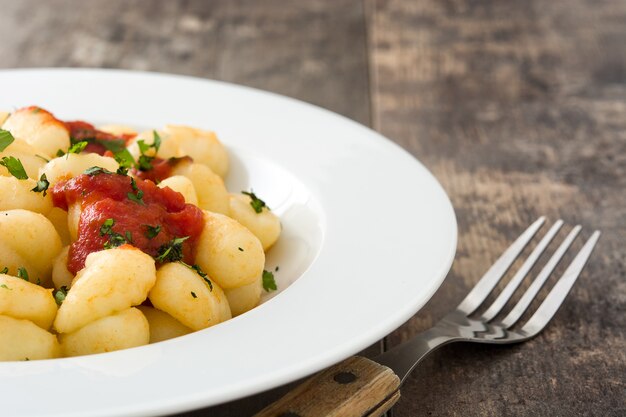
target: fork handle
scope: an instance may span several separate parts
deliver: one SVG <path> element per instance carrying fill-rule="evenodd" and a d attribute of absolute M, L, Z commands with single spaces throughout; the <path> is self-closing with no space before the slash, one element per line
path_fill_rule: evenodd
<path fill-rule="evenodd" d="M 376 417 L 381 415 L 394 405 L 400 396 L 400 379 L 391 369 L 366 358 L 358 356 L 353 356 L 319 373 L 301 384 L 277 401 L 256 414 L 255 417 Z"/>

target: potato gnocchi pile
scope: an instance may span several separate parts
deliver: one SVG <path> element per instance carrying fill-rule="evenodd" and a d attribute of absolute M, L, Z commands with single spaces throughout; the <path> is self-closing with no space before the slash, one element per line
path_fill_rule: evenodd
<path fill-rule="evenodd" d="M 184 126 L 167 126 L 163 129 L 138 133 L 126 126 L 102 126 L 97 129 L 86 122 L 62 122 L 40 107 L 26 107 L 10 114 L 0 112 L 0 361 L 33 360 L 93 354 L 139 346 L 172 338 L 215 325 L 254 308 L 259 303 L 262 291 L 276 289 L 272 274 L 265 270 L 265 253 L 277 240 L 281 231 L 280 219 L 251 191 L 233 195 L 226 190 L 223 179 L 230 167 L 227 152 L 214 133 Z M 143 213 L 154 204 L 156 213 L 166 212 L 159 204 L 171 204 L 167 198 L 198 214 L 197 236 L 173 235 L 178 226 L 158 223 L 154 218 L 133 218 L 134 212 Z M 108 176 L 129 189 L 117 197 L 101 195 L 88 201 L 89 189 L 67 204 L 58 204 L 65 191 L 82 180 L 92 180 L 97 175 Z M 102 200 L 130 207 L 125 220 L 99 212 Z M 166 243 L 150 250 L 140 244 L 164 238 L 167 229 L 172 234 Z M 119 230 L 128 221 L 137 223 L 134 230 Z M 179 211 L 163 214 L 177 219 Z"/>

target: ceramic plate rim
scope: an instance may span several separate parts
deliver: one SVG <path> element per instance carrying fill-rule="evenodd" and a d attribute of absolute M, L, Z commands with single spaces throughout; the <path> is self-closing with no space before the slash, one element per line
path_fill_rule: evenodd
<path fill-rule="evenodd" d="M 278 364 L 275 369 L 247 358 L 243 361 L 248 367 L 244 370 L 233 369 L 230 357 L 223 362 L 231 365 L 231 374 L 221 376 L 234 378 L 239 373 L 246 376 L 245 380 L 233 380 L 219 387 L 199 387 L 190 392 L 180 392 L 172 383 L 173 395 L 147 402 L 147 396 L 140 397 L 137 402 L 128 401 L 105 408 L 91 409 L 88 402 L 97 400 L 86 388 L 81 394 L 77 409 L 51 408 L 49 400 L 55 392 L 56 387 L 42 398 L 41 406 L 31 405 L 29 409 L 16 409 L 15 415 L 80 415 L 84 416 L 117 415 L 158 415 L 185 411 L 241 398 L 294 380 L 330 365 L 370 345 L 395 329 L 421 309 L 439 287 L 450 269 L 456 250 L 457 226 L 453 208 L 441 185 L 423 165 L 402 148 L 370 129 L 344 117 L 319 107 L 277 94 L 239 85 L 187 76 L 122 70 L 50 68 L 0 70 L 0 82 L 38 82 L 51 80 L 51 90 L 61 91 L 60 84 L 88 86 L 96 79 L 100 84 L 92 87 L 106 95 L 105 87 L 115 82 L 123 84 L 132 92 L 149 87 L 158 87 L 172 98 L 175 91 L 202 91 L 211 92 L 222 98 L 246 99 L 243 107 L 255 105 L 261 115 L 250 115 L 243 118 L 260 124 L 261 136 L 271 144 L 282 139 L 288 155 L 293 144 L 285 142 L 285 133 L 294 128 L 281 125 L 276 139 L 267 132 L 272 123 L 262 118 L 280 109 L 295 120 L 323 121 L 335 131 L 344 133 L 347 137 L 319 140 L 322 145 L 337 146 L 331 150 L 346 153 L 341 156 L 329 155 L 336 162 L 350 163 L 357 173 L 345 173 L 353 180 L 359 172 L 378 186 L 377 179 L 368 172 L 365 163 L 371 163 L 376 151 L 391 172 L 382 172 L 383 180 L 393 179 L 395 172 L 416 174 L 417 178 L 402 178 L 402 183 L 391 183 L 389 189 L 400 190 L 403 183 L 424 187 L 421 194 L 433 199 L 427 207 L 399 207 L 398 211 L 406 216 L 416 210 L 416 218 L 406 220 L 410 226 L 423 225 L 430 232 L 439 231 L 442 236 L 431 236 L 433 249 L 423 236 L 402 237 L 399 219 L 389 219 L 394 234 L 384 237 L 395 236 L 406 240 L 408 246 L 433 251 L 431 260 L 421 253 L 427 284 L 419 294 L 393 294 L 402 299 L 402 304 L 378 317 L 362 308 L 363 299 L 354 300 L 362 315 L 368 319 L 372 318 L 372 326 L 365 332 L 360 322 L 356 327 L 354 338 L 337 342 L 318 341 L 322 347 L 333 346 L 324 351 L 301 353 L 307 357 L 298 357 L 298 352 L 281 352 L 284 357 L 267 359 Z M 244 315 L 201 334 L 197 334 L 159 344 L 124 351 L 86 357 L 24 363 L 0 363 L 0 378 L 15 382 L 3 392 L 10 402 L 4 406 L 18 406 L 22 389 L 30 384 L 49 384 L 52 388 L 58 375 L 77 386 L 76 381 L 119 390 L 127 383 L 147 382 L 148 376 L 159 375 L 159 371 L 177 372 L 172 360 L 180 360 L 183 369 L 194 369 L 190 361 L 198 359 L 208 363 L 197 351 L 201 342 L 220 340 L 249 340 L 261 330 L 253 326 L 264 322 L 264 316 L 295 307 L 296 297 L 305 305 L 313 301 L 303 299 L 304 290 L 312 290 L 312 276 L 324 282 L 318 269 L 325 265 L 328 273 L 331 260 L 328 247 L 352 250 L 344 245 L 350 238 L 339 235 L 332 218 L 346 219 L 349 211 L 336 201 L 327 198 L 340 196 L 339 190 L 328 191 L 323 187 L 332 187 L 320 173 L 304 171 L 315 166 L 316 161 L 301 161 L 304 167 L 290 166 L 291 171 L 301 169 L 296 176 L 312 187 L 311 191 L 321 204 L 325 215 L 330 216 L 326 239 L 336 239 L 330 243 L 325 240 L 321 253 L 303 279 L 275 299 Z M 382 259 L 398 262 L 388 268 L 410 275 L 405 266 L 415 260 L 396 259 L 393 254 L 381 253 Z M 125 375 L 110 374 L 124 368 L 122 364 L 132 364 L 143 360 L 154 360 Z M 262 338 L 279 335 L 279 330 L 269 327 L 261 338 L 260 351 L 269 353 L 269 343 Z M 307 318 L 306 325 L 323 330 L 322 335 L 337 336 L 340 329 L 322 329 L 321 325 Z M 384 251 L 387 246 L 404 254 L 405 247 L 398 242 L 388 242 L 388 246 L 374 242 L 373 246 Z M 391 276 L 392 283 L 399 288 L 408 288 L 415 284 L 404 278 Z M 289 324 L 288 329 L 299 336 L 305 331 L 281 316 L 276 321 Z M 398 199 L 414 204 L 420 195 L 411 190 Z M 221 111 L 216 104 L 211 104 L 213 109 L 237 120 L 228 103 L 224 103 L 225 109 Z M 182 349 L 190 349 L 197 356 L 185 359 L 174 355 L 182 353 Z M 253 142 L 237 137 L 237 146 L 250 146 L 258 151 Z M 386 206 L 381 202 L 375 202 L 361 210 L 379 210 Z M 365 298 L 372 297 L 373 289 L 367 288 L 358 293 Z M 305 133 L 301 133 L 305 139 L 292 139 L 302 145 L 311 144 Z M 278 151 L 275 163 L 290 164 Z M 346 277 L 346 284 L 339 282 L 336 286 L 361 283 Z M 199 375 L 192 375 L 188 378 L 200 378 L 210 370 L 202 368 Z M 335 304 L 338 298 L 347 294 L 328 294 Z M 320 315 L 326 324 L 330 323 L 330 316 L 324 312 Z M 377 285 L 376 277 L 366 277 L 369 285 Z M 85 91 L 71 91 L 70 96 L 80 97 Z M 332 173 L 342 173 L 339 167 L 327 167 Z M 189 108 L 191 121 L 199 110 Z M 45 92 L 46 102 L 61 99 L 47 96 L 50 92 Z M 236 137 L 238 130 L 245 132 L 247 127 L 233 127 Z M 246 337 L 233 333 L 243 329 L 247 330 Z M 156 105 L 146 97 L 146 109 Z M 66 103 L 63 113 L 72 108 L 77 105 Z M 94 103 L 88 103 L 85 111 L 96 108 Z M 337 319 L 345 325 L 351 323 L 342 317 Z M 358 266 L 359 273 L 368 273 L 363 266 Z M 345 272 L 347 267 L 339 263 L 338 268 Z M 348 259 L 356 259 L 356 254 L 350 252 Z M 336 305 L 330 305 L 338 311 L 346 311 Z M 354 157 L 347 151 L 354 152 L 363 160 Z M 430 219 L 422 219 L 420 215 L 434 216 Z M 380 233 L 381 228 L 374 224 L 373 229 Z M 379 271 L 381 266 L 374 263 L 373 268 Z M 259 109 L 258 104 L 263 104 L 268 108 Z M 236 350 L 244 351 L 242 347 L 232 346 Z M 292 341 L 297 346 L 304 341 Z M 301 352 L 307 352 L 307 347 L 302 347 Z M 192 382 L 182 381 L 183 386 Z M 190 101 L 198 103 L 198 97 Z M 190 102 L 181 106 L 193 106 Z M 312 130 L 321 128 L 313 125 Z M 29 94 L 36 94 L 25 88 Z M 59 109 L 50 108 L 54 113 Z"/>

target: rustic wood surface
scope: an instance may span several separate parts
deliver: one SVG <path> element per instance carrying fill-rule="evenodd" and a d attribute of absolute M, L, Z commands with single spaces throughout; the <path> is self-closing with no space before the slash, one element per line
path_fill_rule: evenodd
<path fill-rule="evenodd" d="M 510 241 L 531 221 L 541 214 L 583 225 L 585 237 L 596 227 L 604 232 L 592 259 L 561 310 L 542 335 L 523 345 L 508 347 L 457 345 L 443 348 L 425 361 L 402 388 L 402 397 L 390 414 L 394 416 L 626 415 L 626 3 L 622 0 L 518 1 L 422 0 L 336 1 L 138 1 L 0 0 L 0 67 L 76 66 L 137 69 L 186 74 L 241 83 L 292 96 L 330 109 L 373 127 L 411 152 L 436 174 L 453 201 L 459 225 L 458 254 L 448 279 L 424 309 L 383 341 L 382 346 L 392 346 L 433 324 L 454 306 Z M 254 414 L 290 388 L 284 387 L 227 404 L 183 414 L 187 416 L 241 416 Z"/>

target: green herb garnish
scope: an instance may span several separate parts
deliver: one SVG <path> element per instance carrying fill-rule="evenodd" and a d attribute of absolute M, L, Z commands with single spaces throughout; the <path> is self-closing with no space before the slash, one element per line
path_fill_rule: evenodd
<path fill-rule="evenodd" d="M 10 132 L 6 130 L 0 129 L 0 152 L 4 151 L 10 144 L 14 142 L 15 138 L 13 136 Z"/>
<path fill-rule="evenodd" d="M 155 155 L 159 151 L 161 144 L 162 141 L 160 136 L 155 129 L 154 131 L 153 129 L 153 142 L 152 146 L 155 150 Z"/>
<path fill-rule="evenodd" d="M 4 157 L 0 160 L 0 165 L 6 167 L 10 174 L 18 179 L 23 180 L 28 179 L 28 175 L 27 175 L 23 166 L 20 160 L 12 156 Z"/>
<path fill-rule="evenodd" d="M 183 258 L 182 246 L 184 241 L 188 239 L 190 236 L 179 238 L 175 238 L 166 244 L 162 245 L 158 250 L 158 255 L 155 260 L 162 263 L 169 262 L 174 262 L 182 260 Z"/>
<path fill-rule="evenodd" d="M 0 269 L 0 274 L 8 274 L 9 270 L 9 268 L 8 267 L 4 267 L 1 271 Z"/>
<path fill-rule="evenodd" d="M 257 214 L 262 212 L 264 207 L 265 207 L 269 210 L 265 202 L 257 197 L 252 190 L 250 192 L 242 191 L 242 194 L 247 195 L 251 198 L 250 204 Z"/>
<path fill-rule="evenodd" d="M 11 288 L 10 288 L 5 284 L 0 284 L 0 288 L 4 288 L 8 290 L 11 290 Z"/>
<path fill-rule="evenodd" d="M 106 219 L 100 229 L 100 236 L 104 236 L 111 233 L 112 231 L 112 226 L 115 224 L 115 220 L 111 218 L 107 219 Z"/>
<path fill-rule="evenodd" d="M 56 302 L 58 306 L 61 306 L 66 297 L 68 292 L 68 288 L 65 286 L 61 286 L 59 289 L 54 292 L 54 297 Z"/>
<path fill-rule="evenodd" d="M 199 265 L 195 264 L 190 267 L 199 274 L 207 284 L 211 292 L 213 289 L 213 287 L 212 283 L 208 277 L 208 275 L 203 271 Z"/>
<path fill-rule="evenodd" d="M 145 235 L 148 239 L 152 239 L 158 235 L 161 230 L 161 226 L 160 225 L 154 226 L 149 225 L 145 225 L 147 229 Z"/>
<path fill-rule="evenodd" d="M 86 147 L 89 143 L 86 141 L 82 141 L 76 143 L 71 146 L 70 147 L 67 152 L 67 155 L 72 154 L 78 154 L 82 152 Z"/>
<path fill-rule="evenodd" d="M 48 180 L 47 181 L 46 173 L 42 174 L 36 186 L 30 191 L 37 192 L 43 192 L 43 193 L 44 198 L 47 194 L 47 191 L 50 184 Z"/>
<path fill-rule="evenodd" d="M 141 154 L 144 154 L 153 146 L 148 144 L 143 140 L 138 140 L 137 143 Z"/>
<path fill-rule="evenodd" d="M 19 267 L 17 273 L 17 277 L 22 279 L 26 281 L 29 281 L 29 275 L 27 270 L 23 267 Z"/>
<path fill-rule="evenodd" d="M 112 230 L 112 228 L 115 224 L 115 220 L 111 218 L 105 220 L 100 229 L 100 236 L 108 236 L 108 241 L 103 244 L 104 249 L 111 249 L 125 244 L 131 241 L 132 239 L 130 232 L 126 232 L 126 237 Z M 131 238 L 130 240 L 127 238 Z"/>
<path fill-rule="evenodd" d="M 110 236 L 108 241 L 104 243 L 103 248 L 106 249 L 112 249 L 123 245 L 127 243 L 126 239 L 122 235 L 115 232 L 111 232 Z"/>
<path fill-rule="evenodd" d="M 136 168 L 142 171 L 148 171 L 153 169 L 152 162 L 158 152 L 162 142 L 161 138 L 157 132 L 153 130 L 153 144 L 148 144 L 143 140 L 138 140 L 137 143 L 141 154 L 137 161 Z M 155 156 L 150 156 L 146 154 L 152 147 L 155 151 Z"/>
<path fill-rule="evenodd" d="M 104 147 L 108 150 L 114 153 L 114 154 L 122 152 L 126 149 L 126 142 L 122 139 L 115 139 L 103 140 L 93 139 L 94 143 L 102 145 Z"/>
<path fill-rule="evenodd" d="M 277 290 L 277 287 L 273 273 L 269 271 L 265 270 L 263 270 L 262 277 L 262 284 L 265 291 L 269 292 Z"/>
<path fill-rule="evenodd" d="M 101 174 L 112 174 L 114 173 L 104 168 L 96 166 L 92 167 L 91 167 L 84 171 L 84 174 L 91 176 L 93 176 Z"/>
<path fill-rule="evenodd" d="M 137 168 L 142 171 L 148 171 L 153 169 L 152 163 L 153 157 L 150 157 L 142 154 L 138 159 L 137 164 Z"/>
<path fill-rule="evenodd" d="M 128 199 L 142 205 L 146 205 L 145 204 L 142 199 L 144 194 L 144 192 L 138 188 L 135 179 L 131 177 L 131 187 L 136 193 L 137 194 L 130 193 L 132 192 L 127 193 L 127 195 Z"/>
<path fill-rule="evenodd" d="M 135 163 L 133 158 L 129 151 L 125 148 L 113 154 L 114 158 L 120 165 L 117 171 L 118 174 L 123 175 L 127 175 L 129 169 L 133 167 Z"/>
<path fill-rule="evenodd" d="M 213 291 L 213 285 L 208 276 L 201 268 L 200 266 L 196 264 L 192 265 L 187 264 L 181 260 L 181 261 L 178 262 L 196 272 L 205 282 L 208 286 L 210 291 Z"/>

